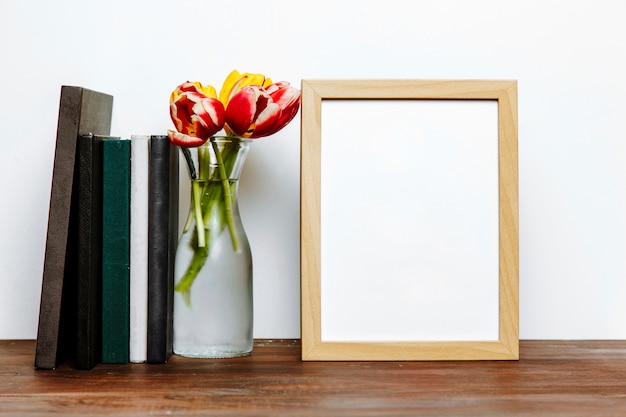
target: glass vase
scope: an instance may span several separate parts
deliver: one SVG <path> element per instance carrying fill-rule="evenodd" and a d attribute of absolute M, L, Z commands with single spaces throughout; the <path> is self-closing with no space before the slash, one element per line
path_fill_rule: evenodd
<path fill-rule="evenodd" d="M 253 344 L 253 311 L 252 258 L 249 243 L 241 221 L 238 205 L 238 182 L 251 141 L 236 137 L 213 137 L 199 148 L 180 148 L 187 163 L 191 182 L 191 193 L 189 215 L 179 242 L 175 260 L 174 330 L 173 349 L 175 354 L 188 357 L 203 358 L 224 358 L 244 356 L 251 353 Z"/>

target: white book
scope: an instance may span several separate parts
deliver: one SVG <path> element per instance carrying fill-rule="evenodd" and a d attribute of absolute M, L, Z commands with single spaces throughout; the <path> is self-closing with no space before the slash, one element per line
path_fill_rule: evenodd
<path fill-rule="evenodd" d="M 129 354 L 131 362 L 138 363 L 147 361 L 148 302 L 148 215 L 149 193 L 149 151 L 150 135 L 131 135 L 131 195 L 130 202 L 131 206 L 130 221 L 130 329 Z"/>

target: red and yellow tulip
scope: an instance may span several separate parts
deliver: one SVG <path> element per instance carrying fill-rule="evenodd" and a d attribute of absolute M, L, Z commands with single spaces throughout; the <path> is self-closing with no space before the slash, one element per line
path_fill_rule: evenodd
<path fill-rule="evenodd" d="M 228 133 L 247 138 L 258 138 L 271 135 L 277 132 L 287 125 L 296 116 L 300 102 L 300 91 L 292 87 L 285 81 L 275 83 L 261 74 L 240 74 L 234 70 L 226 79 L 220 93 L 220 101 L 224 104 L 226 111 L 226 120 L 225 129 Z"/>
<path fill-rule="evenodd" d="M 209 85 L 205 86 L 198 82 L 185 82 L 177 87 L 170 95 L 170 114 L 177 131 L 168 130 L 168 135 L 172 143 L 184 147 L 194 147 L 202 145 L 207 140 L 222 129 L 225 121 L 225 108 L 217 98 L 214 87 Z"/>
<path fill-rule="evenodd" d="M 268 136 L 277 132 L 287 125 L 295 116 L 299 107 L 300 91 L 291 87 L 286 81 L 270 85 L 267 89 L 257 85 L 251 85 L 244 87 L 232 96 L 226 106 L 226 123 L 225 128 L 228 132 L 242 137 L 253 138 Z"/>

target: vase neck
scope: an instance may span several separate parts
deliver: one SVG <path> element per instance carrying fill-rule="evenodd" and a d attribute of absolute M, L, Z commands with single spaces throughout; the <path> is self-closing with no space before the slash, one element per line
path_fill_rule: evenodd
<path fill-rule="evenodd" d="M 227 179 L 230 181 L 235 181 L 239 179 L 250 146 L 251 140 L 237 137 L 212 137 L 201 146 L 194 148 L 180 148 L 186 162 L 190 179 L 195 180 L 205 180 L 210 181 Z"/>

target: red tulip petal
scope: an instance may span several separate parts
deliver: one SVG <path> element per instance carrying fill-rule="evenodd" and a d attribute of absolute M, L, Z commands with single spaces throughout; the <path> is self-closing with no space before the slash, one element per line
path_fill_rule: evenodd
<path fill-rule="evenodd" d="M 282 109 L 280 120 L 276 123 L 281 127 L 278 127 L 277 131 L 281 129 L 287 125 L 296 115 L 299 109 L 299 96 L 297 101 L 292 101 L 288 107 Z"/>
<path fill-rule="evenodd" d="M 176 97 L 174 101 L 170 105 L 170 114 L 176 128 L 179 132 L 187 134 L 193 132 L 190 131 L 191 119 L 193 112 L 193 106 L 203 98 L 205 97 L 200 94 L 192 92 L 186 92 Z"/>
<path fill-rule="evenodd" d="M 205 143 L 207 141 L 196 137 L 189 136 L 179 132 L 171 131 L 173 130 L 168 130 L 168 136 L 171 142 L 176 145 L 183 147 L 197 147 Z"/>
<path fill-rule="evenodd" d="M 225 111 L 223 105 L 219 100 L 210 98 L 204 98 L 193 106 L 193 114 L 191 119 L 196 127 L 196 136 L 203 138 L 207 138 L 213 135 L 218 131 L 222 129 L 225 119 Z"/>
<path fill-rule="evenodd" d="M 172 103 L 170 106 L 170 115 L 173 122 L 177 130 L 177 131 L 181 131 L 183 128 L 183 123 L 181 119 L 178 114 L 178 107 L 174 104 L 176 103 Z"/>
<path fill-rule="evenodd" d="M 271 135 L 279 131 L 287 125 L 295 116 L 299 108 L 300 100 L 300 90 L 292 88 L 288 82 L 279 82 L 269 86 L 266 91 L 271 99 L 271 104 L 267 104 L 269 109 L 260 114 L 256 121 L 253 132 L 250 137 L 255 138 Z"/>
<path fill-rule="evenodd" d="M 283 108 L 293 105 L 294 102 L 299 100 L 300 96 L 300 91 L 290 86 L 289 82 L 279 82 L 274 84 L 273 84 L 267 88 L 267 93 L 269 94 L 273 101 L 277 103 Z"/>
<path fill-rule="evenodd" d="M 268 136 L 276 132 L 278 130 L 275 127 L 281 115 L 281 110 L 278 104 L 269 102 L 262 112 L 258 116 L 255 121 L 254 125 L 254 129 L 250 137 L 255 138 L 261 137 Z"/>
<path fill-rule="evenodd" d="M 253 123 L 257 112 L 257 101 L 259 94 L 259 89 L 249 86 L 241 89 L 231 98 L 226 109 L 226 123 L 235 134 L 240 136 L 244 136 Z"/>

